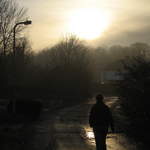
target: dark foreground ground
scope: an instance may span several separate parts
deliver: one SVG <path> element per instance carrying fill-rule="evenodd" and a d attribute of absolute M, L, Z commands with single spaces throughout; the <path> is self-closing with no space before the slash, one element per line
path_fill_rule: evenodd
<path fill-rule="evenodd" d="M 0 125 L 0 149 L 3 150 L 61 150 L 95 150 L 95 145 L 93 133 L 91 128 L 89 128 L 88 121 L 88 117 L 90 109 L 94 102 L 94 100 L 89 100 L 89 102 L 82 104 L 57 110 L 52 112 L 48 108 L 44 109 L 38 121 L 33 122 L 29 122 L 25 124 L 9 125 L 11 124 Z M 105 100 L 107 105 L 112 109 L 116 124 L 116 133 L 114 134 L 109 133 L 107 137 L 107 146 L 108 150 L 138 150 L 139 144 L 135 143 L 127 138 L 122 134 L 123 126 L 125 122 L 126 118 L 122 114 L 119 106 L 117 97 L 106 97 Z"/>

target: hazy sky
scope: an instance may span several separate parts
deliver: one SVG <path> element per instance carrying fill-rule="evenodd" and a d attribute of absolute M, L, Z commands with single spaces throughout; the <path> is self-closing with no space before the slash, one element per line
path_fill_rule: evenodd
<path fill-rule="evenodd" d="M 20 5 L 28 9 L 28 16 L 33 22 L 33 23 L 26 31 L 27 36 L 29 36 L 34 49 L 40 49 L 54 44 L 60 40 L 64 35 L 68 33 L 72 33 L 76 34 L 79 38 L 87 40 L 92 44 L 111 44 L 129 44 L 135 42 L 150 42 L 150 0 L 18 0 Z"/>

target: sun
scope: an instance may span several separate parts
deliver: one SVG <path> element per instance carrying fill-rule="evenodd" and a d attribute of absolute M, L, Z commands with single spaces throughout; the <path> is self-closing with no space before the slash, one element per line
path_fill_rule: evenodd
<path fill-rule="evenodd" d="M 72 33 L 76 35 L 81 38 L 89 40 L 92 40 L 97 38 L 107 29 L 110 24 L 111 20 L 111 18 L 109 14 L 103 11 L 103 12 L 97 9 L 80 9 L 78 10 L 73 12 L 70 17 L 69 22 L 68 28 L 70 33 Z"/>

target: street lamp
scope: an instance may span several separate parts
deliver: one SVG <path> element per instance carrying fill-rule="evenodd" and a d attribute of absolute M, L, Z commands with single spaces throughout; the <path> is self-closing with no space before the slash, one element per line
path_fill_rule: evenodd
<path fill-rule="evenodd" d="M 16 27 L 21 24 L 25 25 L 29 25 L 33 23 L 32 22 L 31 20 L 26 20 L 28 21 L 20 22 L 16 23 L 13 29 L 14 34 L 13 35 L 13 53 L 15 57 L 15 51 L 16 53 L 15 49 L 16 51 L 16 36 L 15 38 L 16 34 Z"/>
<path fill-rule="evenodd" d="M 29 25 L 32 24 L 32 21 L 28 20 L 27 21 L 21 22 L 16 23 L 13 29 L 13 53 L 15 57 L 16 53 L 16 36 L 15 38 L 16 34 L 16 27 L 21 24 L 25 25 Z M 12 109 L 15 114 L 16 107 L 16 103 L 15 105 L 16 101 L 15 98 L 12 103 Z"/>

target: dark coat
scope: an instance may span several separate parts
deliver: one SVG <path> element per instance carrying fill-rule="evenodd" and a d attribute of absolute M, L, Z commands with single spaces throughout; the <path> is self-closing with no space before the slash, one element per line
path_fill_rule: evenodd
<path fill-rule="evenodd" d="M 108 107 L 109 106 L 107 106 L 103 103 L 97 103 L 92 107 L 89 118 L 89 122 L 90 126 L 96 129 L 101 129 L 108 130 L 108 127 L 111 126 L 111 129 L 114 130 L 113 119 L 110 111 Z"/>

